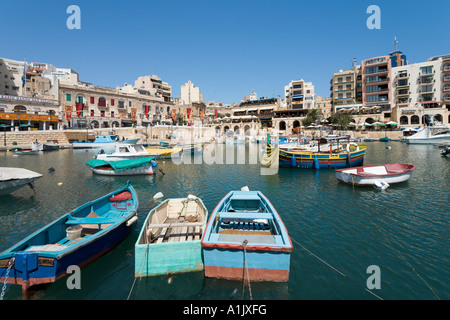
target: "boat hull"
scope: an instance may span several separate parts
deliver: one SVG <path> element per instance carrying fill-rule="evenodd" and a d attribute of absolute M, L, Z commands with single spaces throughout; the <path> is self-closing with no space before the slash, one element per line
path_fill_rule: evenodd
<path fill-rule="evenodd" d="M 259 192 L 244 191 L 240 192 L 232 191 L 223 198 L 213 211 L 202 239 L 202 245 L 206 277 L 255 282 L 271 281 L 278 282 L 285 282 L 289 280 L 290 258 L 292 250 L 292 244 L 286 228 L 275 209 L 267 198 Z"/>
<path fill-rule="evenodd" d="M 415 169 L 415 166 L 411 164 L 390 164 L 386 165 L 372 165 L 364 167 L 360 167 L 349 169 L 344 169 L 336 170 L 336 177 L 338 181 L 346 184 L 360 186 L 374 186 L 375 182 L 383 181 L 388 183 L 389 185 L 403 183 L 410 179 L 412 173 Z"/>
<path fill-rule="evenodd" d="M 88 166 L 92 171 L 93 173 L 101 175 L 117 176 L 134 175 L 151 175 L 155 174 L 155 172 L 151 164 L 146 165 L 140 167 L 123 170 L 117 170 L 110 168 L 106 169 L 99 167 L 95 168 Z"/>
<path fill-rule="evenodd" d="M 76 266 L 83 267 L 101 256 L 119 244 L 130 232 L 137 218 L 136 214 L 139 203 L 135 191 L 128 182 L 126 186 L 102 197 L 79 207 L 37 231 L 9 249 L 0 254 L 0 281 L 21 285 L 24 293 L 32 286 L 54 282 L 71 272 L 69 266 Z M 80 231 L 76 236 L 71 233 L 76 227 Z M 81 230 L 85 230 L 82 235 Z"/>
<path fill-rule="evenodd" d="M 279 160 L 279 166 L 282 167 L 303 168 L 310 169 L 337 169 L 349 167 L 359 166 L 363 164 L 365 152 L 365 149 L 348 153 L 341 153 L 330 155 L 329 153 L 295 152 L 291 152 L 280 149 Z"/>
<path fill-rule="evenodd" d="M 206 221 L 208 212 L 201 199 L 197 199 L 192 208 L 188 202 L 186 207 L 182 207 L 181 211 L 186 210 L 185 216 L 191 215 L 193 212 L 197 213 L 196 217 L 200 218 L 196 227 L 189 226 L 189 223 L 179 229 L 173 228 L 172 231 L 167 231 L 169 238 L 173 235 L 181 237 L 177 241 L 173 239 L 169 239 L 158 242 L 156 238 L 149 242 L 147 231 L 153 231 L 157 234 L 159 226 L 154 229 L 150 228 L 152 221 L 158 221 L 165 219 L 175 211 L 178 212 L 178 208 L 167 214 L 161 214 L 170 208 L 174 208 L 177 201 L 188 201 L 185 197 L 180 199 L 170 199 L 166 200 L 150 211 L 144 223 L 139 236 L 135 244 L 135 277 L 151 276 L 200 271 L 204 270 L 203 257 L 201 243 L 201 238 L 206 226 Z M 165 222 L 161 228 L 169 228 L 172 222 Z M 204 213 L 199 215 L 200 211 Z"/>
<path fill-rule="evenodd" d="M 450 135 L 445 135 L 447 136 L 436 137 L 422 138 L 418 138 L 413 136 L 405 138 L 406 142 L 409 144 L 437 144 L 448 141 L 450 139 Z"/>

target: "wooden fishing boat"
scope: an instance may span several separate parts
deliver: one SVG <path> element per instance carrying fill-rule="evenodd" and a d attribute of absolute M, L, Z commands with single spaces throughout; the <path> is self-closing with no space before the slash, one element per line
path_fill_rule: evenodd
<path fill-rule="evenodd" d="M 109 160 L 91 159 L 86 161 L 86 165 L 96 174 L 105 175 L 110 175 L 114 176 L 119 175 L 150 175 L 155 174 L 157 165 L 153 157 L 149 157 L 145 158 L 130 159 L 120 160 Z"/>
<path fill-rule="evenodd" d="M 416 167 L 414 164 L 406 163 L 393 163 L 395 164 L 373 165 L 363 166 L 336 170 L 336 177 L 338 181 L 348 184 L 359 186 L 374 186 L 375 183 L 381 181 L 391 184 L 401 183 L 407 181 L 411 176 Z"/>
<path fill-rule="evenodd" d="M 220 201 L 210 216 L 206 229 L 201 242 L 204 256 L 205 276 L 210 277 L 236 280 L 248 282 L 273 281 L 284 282 L 289 280 L 290 256 L 293 247 L 286 228 L 276 210 L 267 198 L 260 191 L 231 191 Z"/>
<path fill-rule="evenodd" d="M 133 223 L 137 220 L 138 198 L 134 189 L 128 181 L 125 186 L 102 197 L 93 201 L 86 203 L 49 224 L 0 254 L 0 281 L 23 286 L 21 290 L 25 293 L 30 287 L 41 284 L 51 283 L 67 275 L 68 266 L 76 265 L 83 267 L 112 249 L 128 235 L 132 228 Z"/>
<path fill-rule="evenodd" d="M 364 157 L 367 145 L 363 144 L 358 144 L 350 141 L 350 136 L 342 136 L 340 137 L 327 137 L 321 139 L 324 144 L 326 144 L 328 150 L 324 150 L 320 148 L 321 144 L 319 142 L 317 150 L 312 150 L 292 149 L 288 150 L 280 148 L 279 151 L 279 167 L 310 168 L 318 169 L 331 168 L 335 168 L 333 169 L 358 166 L 363 164 Z M 271 153 L 273 148 L 269 145 L 266 149 L 266 153 Z M 346 140 L 346 143 L 341 143 L 341 140 Z"/>
<path fill-rule="evenodd" d="M 389 142 L 392 140 L 388 137 L 386 136 L 381 138 L 378 140 L 381 142 Z"/>
<path fill-rule="evenodd" d="M 30 170 L 22 168 L 6 167 L 0 167 L 0 195 L 8 194 L 17 190 L 23 187 L 23 186 L 28 185 L 33 189 L 34 188 L 33 183 L 38 178 L 42 177 L 42 174 L 34 172 Z"/>
<path fill-rule="evenodd" d="M 166 200 L 150 211 L 145 221 L 135 244 L 135 276 L 138 277 L 196 271 L 203 271 L 203 265 L 201 243 L 201 237 L 205 229 L 208 212 L 201 199 L 193 196 L 189 196 L 186 198 L 179 198 Z"/>
<path fill-rule="evenodd" d="M 141 139 L 136 139 L 120 140 L 118 135 L 110 135 L 106 136 L 96 136 L 94 141 L 92 142 L 73 142 L 72 145 L 74 149 L 91 148 L 113 148 L 115 145 L 120 144 L 135 144 Z"/>
<path fill-rule="evenodd" d="M 40 150 L 34 149 L 17 149 L 15 152 L 16 155 L 35 155 L 40 154 Z"/>
<path fill-rule="evenodd" d="M 44 143 L 43 144 L 43 151 L 52 151 L 59 150 L 59 145 L 53 141 L 49 141 Z"/>

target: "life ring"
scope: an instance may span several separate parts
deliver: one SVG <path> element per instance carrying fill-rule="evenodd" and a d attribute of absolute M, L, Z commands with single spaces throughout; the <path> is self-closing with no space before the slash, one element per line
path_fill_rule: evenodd
<path fill-rule="evenodd" d="M 347 144 L 346 149 L 347 152 L 350 152 L 350 146 L 352 145 L 356 147 L 356 151 L 359 151 L 359 145 L 357 143 L 351 142 Z"/>

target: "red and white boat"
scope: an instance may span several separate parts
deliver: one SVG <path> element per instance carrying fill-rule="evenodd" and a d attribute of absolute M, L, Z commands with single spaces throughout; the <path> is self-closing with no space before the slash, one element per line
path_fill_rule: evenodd
<path fill-rule="evenodd" d="M 371 165 L 341 169 L 335 170 L 337 180 L 347 184 L 359 186 L 376 186 L 381 182 L 389 184 L 387 185 L 401 183 L 407 181 L 416 167 L 414 164 L 406 163 L 393 163 L 395 164 Z"/>

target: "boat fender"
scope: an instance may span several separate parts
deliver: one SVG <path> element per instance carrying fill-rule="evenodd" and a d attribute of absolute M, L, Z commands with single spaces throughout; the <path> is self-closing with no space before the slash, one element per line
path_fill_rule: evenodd
<path fill-rule="evenodd" d="M 164 196 L 162 192 L 159 192 L 153 196 L 153 200 L 155 200 L 163 198 Z"/>
<path fill-rule="evenodd" d="M 356 147 L 356 151 L 359 151 L 359 145 L 357 143 L 351 142 L 347 144 L 346 149 L 347 152 L 350 152 L 350 146 L 352 145 Z"/>
<path fill-rule="evenodd" d="M 386 181 L 382 180 L 383 181 L 375 181 L 373 184 L 374 187 L 381 190 L 385 190 L 386 189 L 390 186 Z"/>
<path fill-rule="evenodd" d="M 133 217 L 126 222 L 127 227 L 128 227 L 134 223 L 138 218 L 139 217 L 135 216 Z"/>
<path fill-rule="evenodd" d="M 248 186 L 245 186 L 241 188 L 241 191 L 249 191 L 249 190 Z"/>
<path fill-rule="evenodd" d="M 157 162 L 153 160 L 151 160 L 151 163 L 152 167 L 157 167 Z"/>

